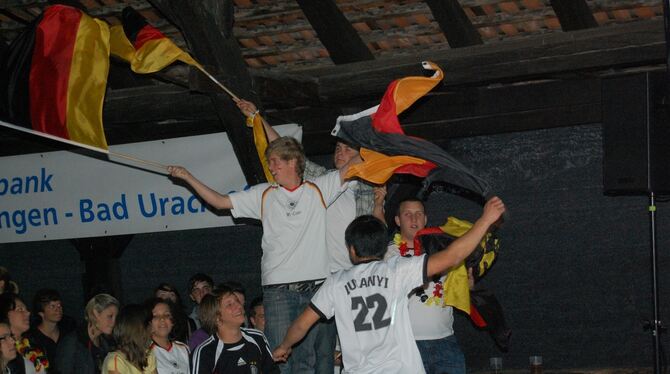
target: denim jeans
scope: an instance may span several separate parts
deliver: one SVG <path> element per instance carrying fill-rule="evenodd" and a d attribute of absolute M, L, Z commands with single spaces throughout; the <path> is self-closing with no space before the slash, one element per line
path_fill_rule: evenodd
<path fill-rule="evenodd" d="M 441 339 L 431 340 L 420 340 L 416 342 L 427 374 L 466 374 L 465 359 L 454 334 Z"/>
<path fill-rule="evenodd" d="M 287 363 L 280 365 L 281 372 L 290 374 L 313 373 L 333 373 L 333 359 L 335 334 L 328 331 L 334 329 L 334 324 L 316 323 L 301 342 L 294 346 L 290 357 Z M 263 301 L 266 319 L 265 334 L 272 349 L 276 348 L 281 342 L 290 325 L 308 306 L 315 291 L 296 291 L 280 288 L 263 287 Z M 332 344 L 327 341 L 331 335 Z M 326 346 L 333 346 L 327 351 Z"/>

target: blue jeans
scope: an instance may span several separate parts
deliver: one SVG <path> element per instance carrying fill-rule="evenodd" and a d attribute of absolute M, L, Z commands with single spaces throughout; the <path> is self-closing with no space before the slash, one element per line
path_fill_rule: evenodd
<path fill-rule="evenodd" d="M 431 340 L 420 340 L 416 341 L 426 372 L 426 374 L 466 374 L 465 359 L 454 334 L 441 339 Z"/>
<path fill-rule="evenodd" d="M 280 365 L 281 372 L 286 374 L 317 373 L 333 373 L 333 358 L 335 333 L 329 333 L 329 329 L 334 329 L 334 324 L 316 323 L 300 343 L 293 347 L 292 353 L 287 363 Z M 280 288 L 273 288 L 263 287 L 263 302 L 265 311 L 266 323 L 264 332 L 272 349 L 276 348 L 281 342 L 291 324 L 308 306 L 315 291 L 296 291 Z M 326 352 L 327 338 L 332 335 L 330 344 L 333 348 Z"/>

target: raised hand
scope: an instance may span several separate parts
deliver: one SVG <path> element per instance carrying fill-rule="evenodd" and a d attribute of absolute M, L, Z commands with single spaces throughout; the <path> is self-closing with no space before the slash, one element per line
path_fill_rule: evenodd
<path fill-rule="evenodd" d="M 482 219 L 486 221 L 490 225 L 498 221 L 505 211 L 505 206 L 503 202 L 499 197 L 495 196 L 486 202 L 482 216 Z"/>
<path fill-rule="evenodd" d="M 181 166 L 171 165 L 167 167 L 167 170 L 171 177 L 182 179 L 185 179 L 191 176 L 190 172 L 185 168 Z"/>

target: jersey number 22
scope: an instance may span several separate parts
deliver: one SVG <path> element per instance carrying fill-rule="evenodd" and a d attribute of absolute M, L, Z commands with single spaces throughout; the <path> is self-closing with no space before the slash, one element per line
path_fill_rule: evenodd
<path fill-rule="evenodd" d="M 351 298 L 353 311 L 360 309 L 354 320 L 354 327 L 356 332 L 362 331 L 377 330 L 389 326 L 391 319 L 389 318 L 384 319 L 387 307 L 387 301 L 381 294 L 377 293 L 366 297 L 359 296 Z M 374 310 L 371 320 L 371 322 L 366 321 L 369 312 Z"/>

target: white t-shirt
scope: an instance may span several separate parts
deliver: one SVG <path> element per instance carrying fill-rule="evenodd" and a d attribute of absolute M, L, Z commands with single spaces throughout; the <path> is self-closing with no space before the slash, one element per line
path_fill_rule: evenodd
<path fill-rule="evenodd" d="M 353 265 L 351 262 L 344 238 L 346 229 L 356 216 L 356 208 L 355 193 L 352 185 L 358 181 L 353 181 L 349 183 L 349 188 L 340 195 L 327 209 L 327 246 L 330 258 L 329 269 L 331 273 L 344 269 L 350 269 Z"/>
<path fill-rule="evenodd" d="M 269 285 L 321 279 L 325 278 L 329 273 L 328 268 L 329 257 L 326 246 L 326 208 L 333 201 L 347 188 L 347 184 L 341 184 L 339 172 L 333 171 L 315 179 L 311 182 L 305 182 L 292 191 L 280 186 L 263 183 L 252 187 L 246 191 L 236 192 L 229 195 L 233 208 L 231 212 L 233 216 L 260 219 L 263 227 L 262 245 L 263 253 L 261 268 L 263 285 Z"/>
<path fill-rule="evenodd" d="M 431 340 L 440 339 L 454 334 L 453 327 L 453 308 L 450 306 L 445 306 L 443 302 L 443 292 L 439 287 L 436 291 L 436 282 L 430 281 L 425 285 L 424 292 L 426 302 L 422 301 L 420 296 L 412 291 L 409 296 L 409 309 L 411 325 L 415 340 Z M 385 258 L 400 257 L 400 252 L 397 245 L 390 244 Z M 448 276 L 444 275 L 439 278 L 440 288 Z M 412 257 L 414 253 L 411 249 L 408 253 Z"/>
<path fill-rule="evenodd" d="M 395 257 L 387 261 L 376 261 L 357 265 L 330 275 L 312 299 L 311 307 L 322 316 L 328 318 L 335 316 L 338 332 L 342 347 L 343 361 L 346 373 L 425 373 L 419 352 L 413 337 L 408 316 L 407 297 L 408 292 L 424 282 L 427 256 L 412 258 Z"/>
<path fill-rule="evenodd" d="M 156 358 L 156 365 L 158 374 L 189 374 L 189 350 L 187 345 L 177 341 L 173 341 L 169 349 L 165 349 L 155 343 L 150 346 Z"/>

